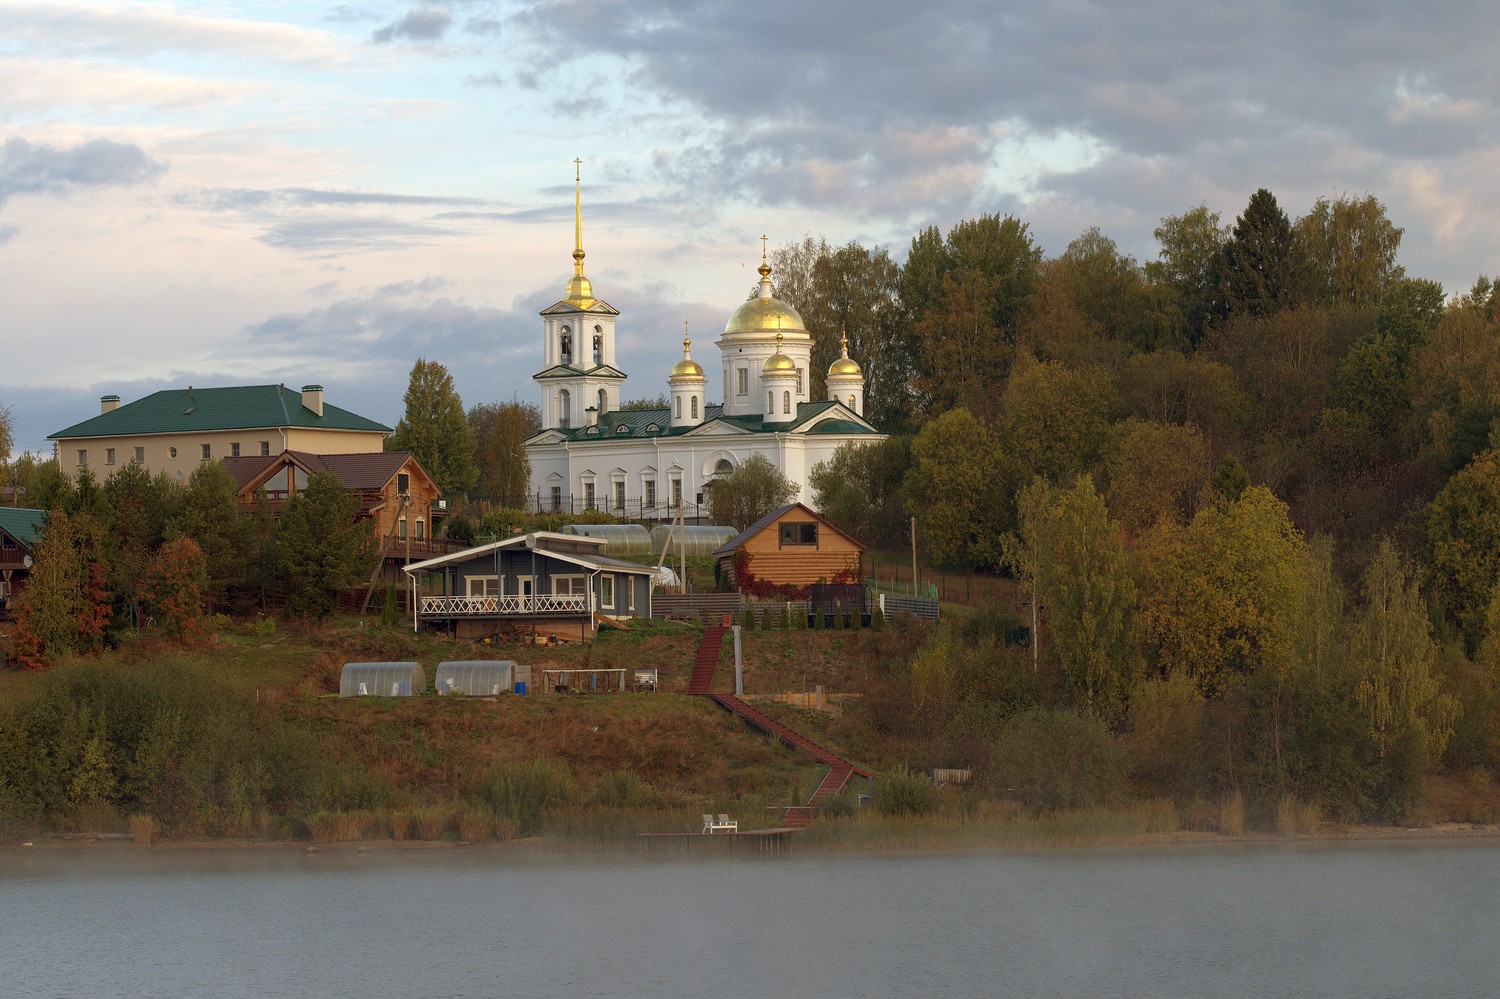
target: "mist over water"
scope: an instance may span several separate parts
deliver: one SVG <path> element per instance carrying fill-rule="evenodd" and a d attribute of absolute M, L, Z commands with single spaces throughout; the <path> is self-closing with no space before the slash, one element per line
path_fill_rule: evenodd
<path fill-rule="evenodd" d="M 1127 852 L 1064 852 L 1035 855 L 892 855 L 805 854 L 768 858 L 563 857 L 494 850 L 167 853 L 112 851 L 0 853 L 0 996 L 722 996 L 1263 996 L 1480 995 L 1496 989 L 1493 955 L 1500 904 L 1500 843 L 1279 846 Z"/>

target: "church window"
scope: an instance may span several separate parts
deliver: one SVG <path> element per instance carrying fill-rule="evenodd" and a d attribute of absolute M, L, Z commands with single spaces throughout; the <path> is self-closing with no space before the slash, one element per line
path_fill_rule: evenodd
<path fill-rule="evenodd" d="M 732 461 L 726 459 L 721 459 L 715 464 L 714 475 L 726 475 L 732 473 L 733 469 Z"/>
<path fill-rule="evenodd" d="M 851 410 L 855 410 L 857 412 L 855 404 L 855 396 L 851 394 L 848 398 L 848 406 Z"/>
<path fill-rule="evenodd" d="M 797 367 L 796 372 L 797 376 L 796 381 L 796 393 L 800 399 L 803 394 L 803 369 Z"/>
<path fill-rule="evenodd" d="M 656 503 L 656 480 L 648 478 L 643 482 L 644 502 L 644 506 L 649 509 L 655 507 Z"/>
<path fill-rule="evenodd" d="M 562 507 L 562 486 L 554 485 L 550 487 L 551 509 L 554 511 L 561 511 Z"/>
<path fill-rule="evenodd" d="M 597 334 L 593 338 L 593 362 L 596 367 L 602 363 L 602 336 Z"/>
<path fill-rule="evenodd" d="M 570 393 L 565 388 L 559 392 L 559 426 L 565 429 L 569 428 L 571 420 Z"/>
<path fill-rule="evenodd" d="M 683 500 L 682 483 L 680 478 L 671 479 L 671 505 L 675 508 L 681 507 Z"/>
<path fill-rule="evenodd" d="M 768 416 L 773 415 L 775 411 L 774 396 L 774 392 L 768 392 L 767 413 Z"/>
<path fill-rule="evenodd" d="M 572 364 L 572 337 L 570 327 L 564 325 L 561 329 L 560 343 L 561 347 L 561 363 L 566 364 Z"/>
<path fill-rule="evenodd" d="M 698 419 L 698 400 L 695 394 L 691 399 L 691 407 L 690 418 L 694 420 Z"/>
<path fill-rule="evenodd" d="M 736 372 L 737 382 L 737 395 L 748 395 L 748 369 L 744 367 L 739 367 Z"/>
<path fill-rule="evenodd" d="M 584 489 L 584 497 L 585 509 L 591 510 L 595 508 L 596 499 L 595 484 L 593 481 L 587 481 L 583 483 Z"/>
<path fill-rule="evenodd" d="M 791 394 L 788 390 L 783 393 L 783 414 L 791 414 Z"/>
<path fill-rule="evenodd" d="M 600 389 L 598 393 L 598 411 L 599 415 L 603 415 L 608 409 L 606 390 Z"/>
<path fill-rule="evenodd" d="M 624 481 L 617 481 L 612 483 L 614 495 L 614 508 L 622 511 L 625 507 L 625 485 Z"/>
<path fill-rule="evenodd" d="M 682 400 L 679 395 L 675 401 L 675 416 L 678 420 L 682 418 Z"/>

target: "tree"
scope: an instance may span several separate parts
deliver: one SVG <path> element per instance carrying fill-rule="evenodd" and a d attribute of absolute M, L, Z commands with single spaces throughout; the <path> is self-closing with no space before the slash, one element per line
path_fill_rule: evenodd
<path fill-rule="evenodd" d="M 340 592 L 363 581 L 370 571 L 375 553 L 370 527 L 356 520 L 360 500 L 329 473 L 317 472 L 309 477 L 306 491 L 290 500 L 281 520 L 277 540 L 279 560 L 289 579 L 289 603 L 292 610 L 321 620 L 333 612 Z"/>
<path fill-rule="evenodd" d="M 997 394 L 1009 370 L 1014 351 L 1005 333 L 993 323 L 993 281 L 975 269 L 965 269 L 942 277 L 942 295 L 937 306 L 922 317 L 915 329 L 922 356 L 917 384 L 929 414 L 961 407 L 986 420 L 993 419 Z"/>
<path fill-rule="evenodd" d="M 1054 505 L 1046 514 L 1053 522 L 1028 543 L 1050 545 L 1050 551 L 1038 553 L 1050 566 L 1047 594 L 1047 618 L 1057 665 L 1084 711 L 1108 719 L 1119 715 L 1135 675 L 1135 656 L 1132 616 L 1137 598 L 1118 527 L 1111 519 L 1089 476 L 1080 474 L 1071 489 L 1057 494 Z"/>
<path fill-rule="evenodd" d="M 47 515 L 41 539 L 33 551 L 34 561 L 25 586 L 15 601 L 14 651 L 19 661 L 28 668 L 44 668 L 59 655 L 79 652 L 94 645 L 96 623 L 102 638 L 102 620 L 107 622 L 109 594 L 102 584 L 103 572 L 94 568 L 103 537 L 102 526 L 89 514 L 70 515 L 59 507 Z"/>
<path fill-rule="evenodd" d="M 1500 579 L 1500 449 L 1486 450 L 1450 479 L 1427 508 L 1427 567 L 1443 606 L 1464 630 L 1472 646 L 1477 643 L 1491 595 Z"/>
<path fill-rule="evenodd" d="M 445 367 L 440 363 L 418 358 L 411 371 L 408 388 L 404 396 L 405 410 L 393 433 L 386 441 L 386 451 L 411 451 L 428 472 L 444 495 L 453 500 L 466 493 L 475 483 L 475 437 L 466 419 L 462 402 Z"/>
<path fill-rule="evenodd" d="M 1148 279 L 1171 289 L 1177 296 L 1183 319 L 1185 336 L 1191 345 L 1200 342 L 1210 318 L 1220 313 L 1219 266 L 1227 235 L 1220 223 L 1220 215 L 1202 204 L 1180 215 L 1164 217 L 1154 235 L 1161 247 L 1158 259 L 1146 265 L 1145 272 Z"/>
<path fill-rule="evenodd" d="M 788 480 L 764 455 L 756 452 L 731 473 L 712 480 L 707 487 L 711 514 L 716 523 L 731 525 L 736 531 L 742 531 L 773 509 L 791 502 L 800 493 L 799 485 Z"/>
<path fill-rule="evenodd" d="M 1005 527 L 1004 468 L 1000 446 L 990 431 L 967 410 L 960 408 L 945 413 L 926 424 L 911 443 L 912 462 L 904 483 L 908 513 L 916 518 L 919 536 L 931 558 L 939 563 L 997 567 L 1000 563 L 1000 537 Z"/>
<path fill-rule="evenodd" d="M 517 506 L 529 487 L 531 468 L 524 442 L 541 430 L 541 415 L 538 406 L 513 400 L 508 403 L 480 404 L 470 408 L 467 415 L 467 422 L 474 439 L 477 470 L 477 491 L 482 496 L 499 500 L 508 505 Z M 666 402 L 662 399 L 658 408 L 665 408 Z"/>
<path fill-rule="evenodd" d="M 145 583 L 147 598 L 156 627 L 165 635 L 176 638 L 194 634 L 203 615 L 204 598 L 209 585 L 208 560 L 202 548 L 190 537 L 177 537 L 165 542 L 157 552 L 149 569 Z"/>
<path fill-rule="evenodd" d="M 1400 347 L 1404 357 L 1408 357 L 1426 341 L 1443 317 L 1446 296 L 1440 283 L 1424 279 L 1398 278 L 1389 283 L 1381 295 L 1377 309 L 1376 332 L 1392 338 Z"/>
<path fill-rule="evenodd" d="M 163 472 L 153 477 L 141 464 L 129 463 L 120 468 L 105 481 L 104 490 L 109 510 L 109 531 L 115 545 L 110 583 L 128 611 L 132 625 L 142 620 L 143 583 L 155 551 L 165 538 L 168 523 L 175 517 L 175 508 L 182 489 Z"/>
<path fill-rule="evenodd" d="M 242 512 L 235 480 L 219 461 L 201 463 L 192 473 L 181 496 L 181 508 L 173 524 L 173 531 L 194 539 L 205 560 L 207 584 L 204 594 L 212 611 L 226 606 L 232 593 L 240 589 L 245 582 L 248 559 L 249 522 Z"/>
<path fill-rule="evenodd" d="M 1291 655 L 1291 625 L 1300 602 L 1300 586 L 1305 574 L 1306 547 L 1284 504 L 1262 486 L 1247 487 L 1238 500 L 1210 505 L 1200 510 L 1185 530 L 1165 521 L 1142 539 L 1141 616 L 1146 643 L 1162 673 L 1183 670 L 1211 697 L 1220 694 L 1236 679 L 1263 668 L 1281 668 Z"/>
<path fill-rule="evenodd" d="M 1055 483 L 1066 482 L 1092 467 L 1109 443 L 1110 412 L 1116 397 L 1110 379 L 1099 369 L 1073 371 L 1056 362 L 1042 362 L 1024 358 L 1006 385 L 1000 403 L 999 424 L 1007 444 L 1005 456 L 1012 483 L 1024 483 L 1039 475 Z"/>
<path fill-rule="evenodd" d="M 1157 303 L 1153 302 L 1144 273 L 1133 258 L 1120 252 L 1116 243 L 1094 226 L 1072 241 L 1059 260 L 1069 270 L 1075 301 L 1082 314 L 1100 326 L 1107 336 L 1140 349 L 1149 349 L 1176 338 L 1175 322 L 1165 321 Z"/>
<path fill-rule="evenodd" d="M 1206 483 L 1208 472 L 1207 448 L 1202 433 L 1193 425 L 1173 425 L 1130 419 L 1115 425 L 1113 429 L 1115 444 L 1107 463 L 1108 484 L 1107 497 L 1111 513 L 1129 533 L 1138 534 L 1164 518 L 1186 523 L 1195 511 L 1198 495 Z"/>
<path fill-rule="evenodd" d="M 10 459 L 10 454 L 14 446 L 14 436 L 12 411 L 10 407 L 0 404 L 0 468 L 7 466 Z"/>
<path fill-rule="evenodd" d="M 634 411 L 654 409 L 664 409 L 670 407 L 670 400 L 666 393 L 661 393 L 654 397 L 623 400 L 618 407 L 620 411 Z M 532 404 L 512 403 L 535 411 L 537 430 L 540 430 L 540 409 Z M 470 409 L 470 422 L 473 423 L 473 415 L 475 411 L 485 407 L 481 405 Z M 483 442 L 479 446 L 483 451 Z M 481 482 L 483 475 L 483 470 L 481 469 Z"/>
<path fill-rule="evenodd" d="M 902 540 L 906 521 L 902 483 L 910 462 L 911 438 L 891 437 L 879 443 L 848 442 L 839 446 L 827 461 L 817 463 L 808 476 L 815 506 L 827 518 L 868 546 L 897 544 Z"/>
<path fill-rule="evenodd" d="M 1296 222 L 1296 233 L 1307 268 L 1307 291 L 1313 303 L 1372 306 L 1379 302 L 1389 284 L 1403 276 L 1403 269 L 1394 262 L 1404 230 L 1393 225 L 1386 216 L 1385 207 L 1372 194 L 1360 199 L 1345 195 L 1334 201 L 1319 197 L 1311 212 Z"/>
<path fill-rule="evenodd" d="M 1364 578 L 1364 606 L 1354 623 L 1350 646 L 1350 658 L 1362 675 L 1357 694 L 1386 770 L 1381 790 L 1384 808 L 1389 818 L 1397 818 L 1414 804 L 1419 781 L 1428 764 L 1441 757 L 1459 708 L 1452 697 L 1442 692 L 1432 669 L 1437 653 L 1414 572 L 1387 541 L 1383 541 Z"/>
<path fill-rule="evenodd" d="M 1224 311 L 1233 315 L 1267 316 L 1295 303 L 1298 279 L 1297 248 L 1290 222 L 1271 192 L 1263 188 L 1252 195 L 1245 211 L 1238 218 L 1219 257 L 1219 279 Z"/>

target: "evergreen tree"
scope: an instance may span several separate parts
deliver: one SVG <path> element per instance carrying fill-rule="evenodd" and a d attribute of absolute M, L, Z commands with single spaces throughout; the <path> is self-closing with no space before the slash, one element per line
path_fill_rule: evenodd
<path fill-rule="evenodd" d="M 432 477 L 443 494 L 452 500 L 466 494 L 476 481 L 474 433 L 466 418 L 462 402 L 445 367 L 438 362 L 418 359 L 411 370 L 408 388 L 404 396 L 405 412 L 385 446 L 387 451 L 411 451 Z"/>
<path fill-rule="evenodd" d="M 216 612 L 228 606 L 231 596 L 241 591 L 245 583 L 249 557 L 250 524 L 240 507 L 235 480 L 219 461 L 205 461 L 195 468 L 181 497 L 181 508 L 173 524 L 173 532 L 192 539 L 204 556 L 208 581 L 204 596 L 208 600 L 210 613 Z"/>
<path fill-rule="evenodd" d="M 337 605 L 339 593 L 364 581 L 373 566 L 374 546 L 369 526 L 356 521 L 360 501 L 332 475 L 318 471 L 309 477 L 307 489 L 289 502 L 280 525 L 277 540 L 279 560 L 288 580 L 290 609 L 320 620 L 331 614 Z"/>
<path fill-rule="evenodd" d="M 1233 315 L 1267 316 L 1295 303 L 1298 279 L 1297 247 L 1291 224 L 1272 193 L 1262 187 L 1252 196 L 1244 213 L 1238 218 L 1220 255 L 1219 278 L 1224 312 Z"/>

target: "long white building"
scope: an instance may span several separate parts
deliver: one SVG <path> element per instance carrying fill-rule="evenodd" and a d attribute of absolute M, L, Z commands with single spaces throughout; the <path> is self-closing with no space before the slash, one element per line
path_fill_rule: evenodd
<path fill-rule="evenodd" d="M 575 265 L 562 300 L 542 311 L 544 367 L 533 376 L 541 388 L 543 430 L 526 442 L 531 465 L 531 502 L 543 509 L 571 510 L 596 509 L 665 520 L 685 505 L 690 519 L 705 502 L 704 485 L 716 476 L 729 473 L 758 452 L 802 489 L 796 499 L 812 505 L 808 473 L 846 441 L 877 442 L 885 437 L 864 419 L 864 373 L 845 348 L 826 374 L 827 399 L 810 399 L 811 337 L 796 309 L 774 297 L 770 267 L 763 257 L 757 291 L 731 314 L 717 343 L 720 355 L 717 402 L 710 403 L 709 379 L 684 336 L 683 357 L 667 376 L 669 408 L 620 411 L 625 372 L 617 365 L 615 342 L 616 309 L 596 298 L 584 270 L 580 191 L 575 191 Z"/>

